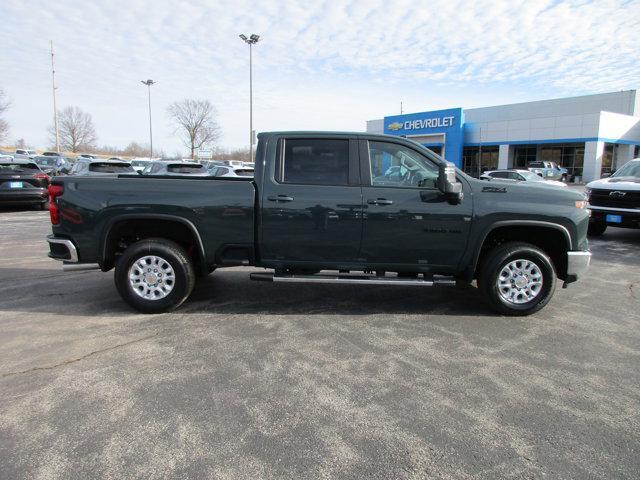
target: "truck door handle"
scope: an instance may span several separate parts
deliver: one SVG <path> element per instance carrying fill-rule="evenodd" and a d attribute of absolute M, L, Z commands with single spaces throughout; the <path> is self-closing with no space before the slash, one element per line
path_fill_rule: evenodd
<path fill-rule="evenodd" d="M 393 204 L 393 201 L 382 198 L 377 198 L 379 199 L 371 199 L 367 200 L 367 203 L 371 205 L 389 205 Z"/>
<path fill-rule="evenodd" d="M 270 201 L 281 202 L 290 202 L 294 200 L 294 198 L 290 196 L 284 195 L 280 195 L 276 196 L 269 196 L 266 198 Z"/>

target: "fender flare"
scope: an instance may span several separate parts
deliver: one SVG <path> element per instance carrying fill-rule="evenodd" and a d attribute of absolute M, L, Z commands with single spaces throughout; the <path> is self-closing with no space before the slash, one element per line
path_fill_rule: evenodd
<path fill-rule="evenodd" d="M 570 232 L 566 227 L 560 224 L 552 222 L 533 220 L 506 220 L 496 222 L 490 225 L 481 236 L 481 240 L 476 247 L 470 271 L 471 276 L 476 270 L 481 251 L 485 241 L 489 234 L 498 228 L 509 226 L 534 226 L 554 229 L 564 234 L 568 250 L 569 251 L 573 249 L 573 244 Z"/>
<path fill-rule="evenodd" d="M 122 221 L 133 220 L 141 220 L 154 219 L 171 221 L 183 224 L 190 230 L 196 240 L 198 247 L 199 258 L 204 269 L 206 266 L 206 255 L 203 241 L 197 228 L 190 220 L 182 217 L 166 214 L 124 214 L 116 216 L 110 219 L 104 227 L 101 237 L 102 244 L 101 255 L 101 265 L 104 265 L 107 257 L 107 240 L 115 224 Z"/>

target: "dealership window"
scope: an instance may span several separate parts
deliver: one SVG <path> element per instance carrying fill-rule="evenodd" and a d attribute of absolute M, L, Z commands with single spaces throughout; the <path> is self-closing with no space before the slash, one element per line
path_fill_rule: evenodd
<path fill-rule="evenodd" d="M 513 164 L 514 168 L 528 168 L 529 163 L 536 161 L 537 149 L 537 145 L 518 145 L 514 147 L 514 160 Z"/>
<path fill-rule="evenodd" d="M 602 177 L 605 174 L 611 174 L 613 170 L 613 166 L 617 163 L 618 146 L 617 144 L 605 143 L 604 149 L 602 157 L 601 172 L 600 176 Z"/>
<path fill-rule="evenodd" d="M 634 154 L 633 157 L 636 158 L 640 157 L 640 145 L 636 145 L 634 150 Z"/>
<path fill-rule="evenodd" d="M 483 147 L 465 147 L 463 151 L 463 171 L 469 175 L 477 178 L 483 173 L 487 171 L 496 169 L 498 165 L 498 161 L 499 151 L 498 146 L 485 146 Z"/>
<path fill-rule="evenodd" d="M 282 183 L 290 183 L 316 185 L 347 185 L 349 173 L 349 141 L 340 139 L 285 139 L 284 164 L 282 170 Z"/>
<path fill-rule="evenodd" d="M 583 173 L 584 151 L 584 143 L 571 143 L 569 144 L 547 144 L 541 145 L 539 160 L 556 162 L 560 166 L 566 168 L 570 179 L 577 177 L 581 177 Z"/>

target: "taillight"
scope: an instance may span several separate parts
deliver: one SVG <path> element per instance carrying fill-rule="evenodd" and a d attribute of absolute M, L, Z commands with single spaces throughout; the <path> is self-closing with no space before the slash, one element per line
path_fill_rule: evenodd
<path fill-rule="evenodd" d="M 59 212 L 57 204 L 57 197 L 61 196 L 64 192 L 64 186 L 51 184 L 48 188 L 49 198 L 49 207 L 51 222 L 53 225 L 57 225 L 60 223 L 60 219 Z"/>
<path fill-rule="evenodd" d="M 35 174 L 34 177 L 36 179 L 41 179 L 50 180 L 50 176 L 45 173 L 37 173 L 39 174 Z"/>

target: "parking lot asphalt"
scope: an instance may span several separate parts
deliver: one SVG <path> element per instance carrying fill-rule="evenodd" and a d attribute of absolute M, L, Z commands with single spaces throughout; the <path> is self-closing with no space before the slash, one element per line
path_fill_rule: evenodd
<path fill-rule="evenodd" d="M 385 478 L 639 478 L 640 467 L 640 232 L 612 228 L 592 244 L 594 259 L 588 278 L 558 291 L 550 304 L 535 316 L 520 318 L 499 317 L 487 309 L 476 289 L 276 285 L 249 281 L 247 269 L 220 270 L 198 283 L 190 300 L 177 312 L 159 315 L 136 314 L 119 299 L 110 272 L 61 272 L 60 264 L 47 258 L 48 212 L 0 210 L 0 478 Z"/>

